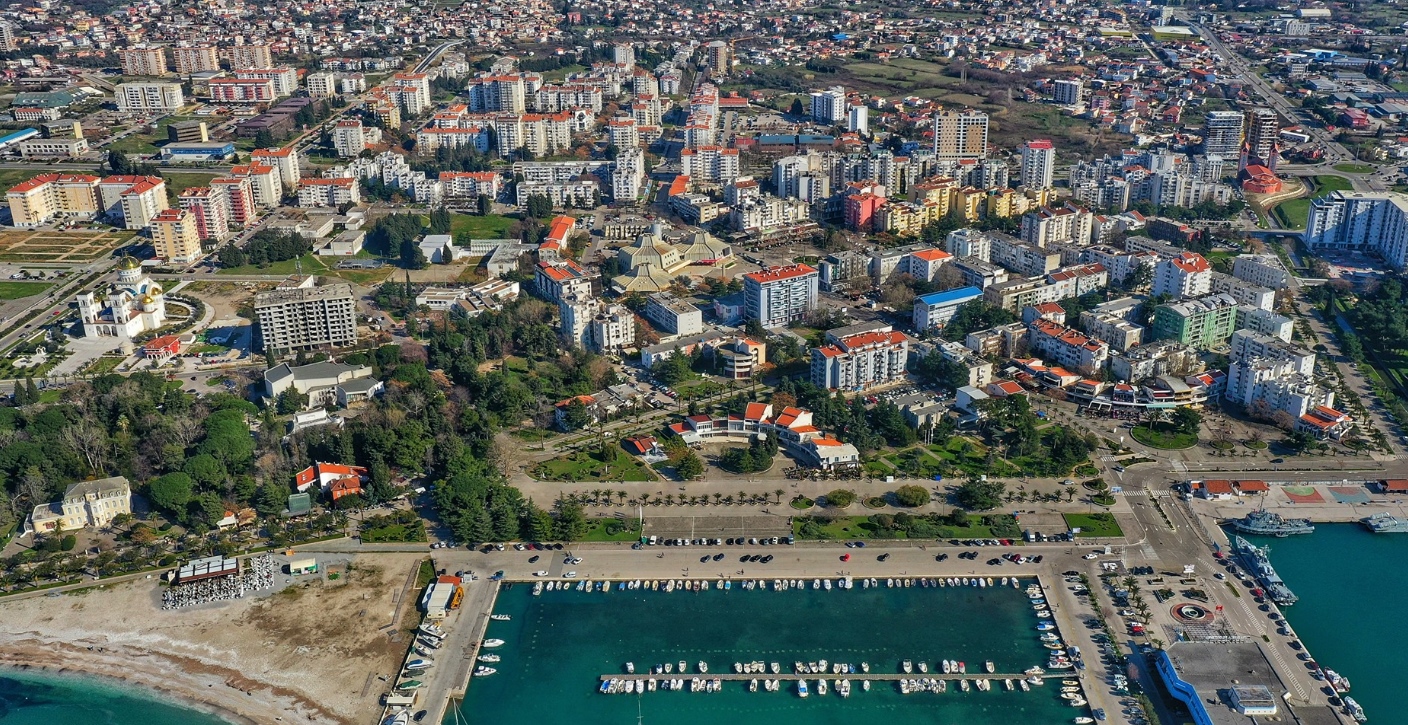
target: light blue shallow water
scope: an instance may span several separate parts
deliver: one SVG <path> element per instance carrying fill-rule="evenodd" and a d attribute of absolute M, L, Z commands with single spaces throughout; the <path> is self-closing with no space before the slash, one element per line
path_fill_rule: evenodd
<path fill-rule="evenodd" d="M 227 721 L 205 713 L 162 702 L 159 695 L 104 679 L 37 672 L 19 672 L 0 670 L 0 724 L 7 725 L 229 725 Z"/>
<path fill-rule="evenodd" d="M 524 584 L 502 591 L 495 611 L 512 615 L 511 621 L 490 621 L 486 637 L 505 640 L 495 675 L 473 679 L 462 707 L 443 721 L 503 725 L 569 721 L 586 725 L 644 723 L 750 725 L 960 723 L 964 725 L 1055 725 L 1089 713 L 1059 699 L 1059 683 L 1008 692 L 998 680 L 991 692 L 960 692 L 954 686 L 945 694 L 899 694 L 893 683 L 876 682 L 868 693 L 855 681 L 851 698 L 815 694 L 816 678 L 809 680 L 813 695 L 801 700 L 793 690 L 749 693 L 745 682 L 726 682 L 720 693 L 656 692 L 630 696 L 598 694 L 599 675 L 623 672 L 624 662 L 633 661 L 639 674 L 665 662 L 687 661 L 690 674 L 705 659 L 711 673 L 732 672 L 734 661 L 778 661 L 789 674 L 794 661 L 869 662 L 873 672 L 898 672 L 902 659 L 933 662 L 942 658 L 966 661 L 969 673 L 981 672 L 984 660 L 993 660 L 999 673 L 1014 673 L 1047 662 L 1035 628 L 1038 621 L 1023 590 L 1009 588 L 859 588 L 849 590 L 717 591 L 695 593 L 635 591 L 601 593 L 547 592 L 536 598 Z"/>
<path fill-rule="evenodd" d="M 1408 577 L 1401 572 L 1408 550 L 1408 534 L 1373 534 L 1356 524 L 1317 524 L 1315 534 L 1283 538 L 1245 537 L 1258 546 L 1271 546 L 1270 560 L 1283 580 L 1300 599 L 1296 604 L 1283 609 L 1284 616 L 1318 663 L 1349 678 L 1353 686 L 1349 694 L 1363 707 L 1374 725 L 1408 725 L 1408 709 L 1400 700 L 1403 674 L 1408 668 L 1408 628 L 1403 627 L 1400 605 L 1408 599 Z"/>

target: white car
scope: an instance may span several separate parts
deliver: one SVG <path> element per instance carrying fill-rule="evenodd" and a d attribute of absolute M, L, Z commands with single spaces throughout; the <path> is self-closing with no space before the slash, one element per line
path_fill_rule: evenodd
<path fill-rule="evenodd" d="M 569 579 L 574 578 L 578 575 L 576 571 L 569 571 L 562 574 L 562 577 Z"/>
<path fill-rule="evenodd" d="M 1084 559 L 1089 560 L 1093 560 L 1098 558 L 1098 554 L 1090 553 L 1083 556 Z"/>
<path fill-rule="evenodd" d="M 541 570 L 533 572 L 533 576 L 538 577 L 543 577 L 548 575 L 548 571 L 544 570 Z"/>

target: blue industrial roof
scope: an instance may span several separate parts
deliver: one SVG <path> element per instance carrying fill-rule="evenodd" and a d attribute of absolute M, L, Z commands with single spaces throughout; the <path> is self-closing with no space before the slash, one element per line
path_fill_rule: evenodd
<path fill-rule="evenodd" d="M 35 129 L 31 128 L 8 134 L 0 138 L 0 145 L 12 143 L 36 136 L 40 133 Z"/>
<path fill-rule="evenodd" d="M 926 305 L 933 305 L 966 301 L 982 296 L 982 290 L 973 286 L 969 286 L 945 291 L 926 294 L 917 298 Z"/>

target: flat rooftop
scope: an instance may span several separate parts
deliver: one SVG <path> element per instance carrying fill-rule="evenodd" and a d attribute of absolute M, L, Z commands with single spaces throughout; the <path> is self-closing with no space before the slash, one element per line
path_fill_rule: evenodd
<path fill-rule="evenodd" d="M 1214 725 L 1254 725 L 1263 720 L 1240 714 L 1232 707 L 1231 695 L 1233 686 L 1264 686 L 1269 689 L 1280 709 L 1279 720 L 1285 722 L 1294 721 L 1287 712 L 1290 708 L 1283 698 L 1286 688 L 1256 642 L 1225 643 L 1211 642 L 1176 642 L 1166 650 L 1180 678 L 1195 688 Z M 1338 722 L 1328 706 L 1295 708 L 1295 714 L 1302 725 L 1333 725 Z M 1289 666 L 1300 666 L 1300 661 L 1290 661 Z"/>

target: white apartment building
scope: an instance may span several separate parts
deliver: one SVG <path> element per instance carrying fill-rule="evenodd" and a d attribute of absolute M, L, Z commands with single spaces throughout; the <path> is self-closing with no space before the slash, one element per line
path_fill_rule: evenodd
<path fill-rule="evenodd" d="M 272 91 L 276 97 L 290 96 L 298 90 L 297 73 L 293 68 L 277 68 L 259 67 L 257 68 L 240 69 L 234 71 L 234 77 L 239 80 L 260 81 L 266 80 L 270 83 Z"/>
<path fill-rule="evenodd" d="M 941 111 L 935 114 L 933 123 L 934 129 L 933 152 L 937 161 L 978 160 L 986 158 L 989 123 L 987 114 L 971 109 L 960 111 Z"/>
<path fill-rule="evenodd" d="M 623 305 L 612 304 L 606 307 L 596 314 L 591 321 L 591 343 L 595 351 L 600 353 L 615 352 L 634 346 L 636 326 L 635 314 Z"/>
<path fill-rule="evenodd" d="M 1084 375 L 1096 375 L 1109 359 L 1109 346 L 1103 341 L 1094 339 L 1067 327 L 1043 318 L 1037 318 L 1030 324 L 1028 342 L 1031 353 L 1047 361 Z"/>
<path fill-rule="evenodd" d="M 231 68 L 246 68 L 261 69 L 273 67 L 272 47 L 267 44 L 254 44 L 252 45 L 236 45 L 223 49 Z"/>
<path fill-rule="evenodd" d="M 310 178 L 302 181 L 298 188 L 298 205 L 305 208 L 316 207 L 338 207 L 344 204 L 357 204 L 360 200 L 359 181 L 354 178 Z"/>
<path fill-rule="evenodd" d="M 812 350 L 811 379 L 813 384 L 826 389 L 858 390 L 899 380 L 905 375 L 909 352 L 909 339 L 904 333 L 892 330 L 887 326 L 879 330 L 844 337 L 833 343 Z"/>
<path fill-rule="evenodd" d="M 702 312 L 699 308 L 666 292 L 651 294 L 644 311 L 645 318 L 656 328 L 674 335 L 687 336 L 699 334 L 703 330 Z"/>
<path fill-rule="evenodd" d="M 848 109 L 846 91 L 842 86 L 835 86 L 822 91 L 815 91 L 810 94 L 810 111 L 812 119 L 817 123 L 832 126 L 845 122 Z"/>
<path fill-rule="evenodd" d="M 1326 196 L 1312 200 L 1304 241 L 1311 250 L 1360 251 L 1376 253 L 1395 269 L 1402 270 L 1408 267 L 1408 196 L 1394 192 L 1373 193 L 1336 191 Z"/>
<path fill-rule="evenodd" d="M 713 146 L 699 146 L 701 147 L 683 149 L 680 153 L 683 174 L 696 182 L 728 183 L 740 176 L 739 150 Z"/>
<path fill-rule="evenodd" d="M 357 157 L 367 147 L 363 126 L 361 120 L 338 120 L 335 125 L 332 133 L 335 150 L 339 157 Z"/>
<path fill-rule="evenodd" d="M 1026 142 L 1021 148 L 1020 185 L 1032 189 L 1047 189 L 1052 187 L 1056 156 L 1054 144 L 1048 139 L 1037 139 Z"/>
<path fill-rule="evenodd" d="M 1048 207 L 1023 215 L 1021 222 L 1021 237 L 1023 241 L 1041 247 L 1057 243 L 1086 244 L 1090 241 L 1094 215 L 1087 211 L 1069 204 L 1063 207 L 1055 208 Z"/>
<path fill-rule="evenodd" d="M 120 112 L 134 114 L 173 113 L 183 108 L 184 100 L 181 84 L 162 82 L 133 82 L 118 84 L 114 94 Z"/>
<path fill-rule="evenodd" d="M 760 271 L 744 275 L 745 318 L 759 320 L 765 328 L 778 327 L 802 319 L 815 307 L 818 295 L 819 276 L 817 270 L 808 265 L 799 263 L 793 265 L 764 268 Z"/>
<path fill-rule="evenodd" d="M 1244 254 L 1234 258 L 1233 276 L 1255 285 L 1277 290 L 1290 286 L 1290 275 L 1279 258 L 1273 254 Z"/>
<path fill-rule="evenodd" d="M 1152 295 L 1157 296 L 1165 295 L 1173 299 L 1196 298 L 1210 294 L 1213 274 L 1210 264 L 1200 255 L 1190 252 L 1183 252 L 1179 256 L 1161 261 L 1156 265 L 1152 287 Z"/>
<path fill-rule="evenodd" d="M 1081 80 L 1062 79 L 1058 80 L 1053 83 L 1053 99 L 1055 103 L 1062 105 L 1075 105 L 1080 103 L 1083 87 Z"/>
<path fill-rule="evenodd" d="M 257 149 L 252 151 L 251 158 L 253 164 L 271 166 L 278 170 L 281 184 L 286 189 L 296 189 L 302 179 L 298 155 L 294 147 Z"/>
<path fill-rule="evenodd" d="M 328 99 L 339 95 L 339 85 L 336 75 L 330 71 L 318 71 L 307 74 L 305 81 L 309 97 L 315 99 Z"/>

